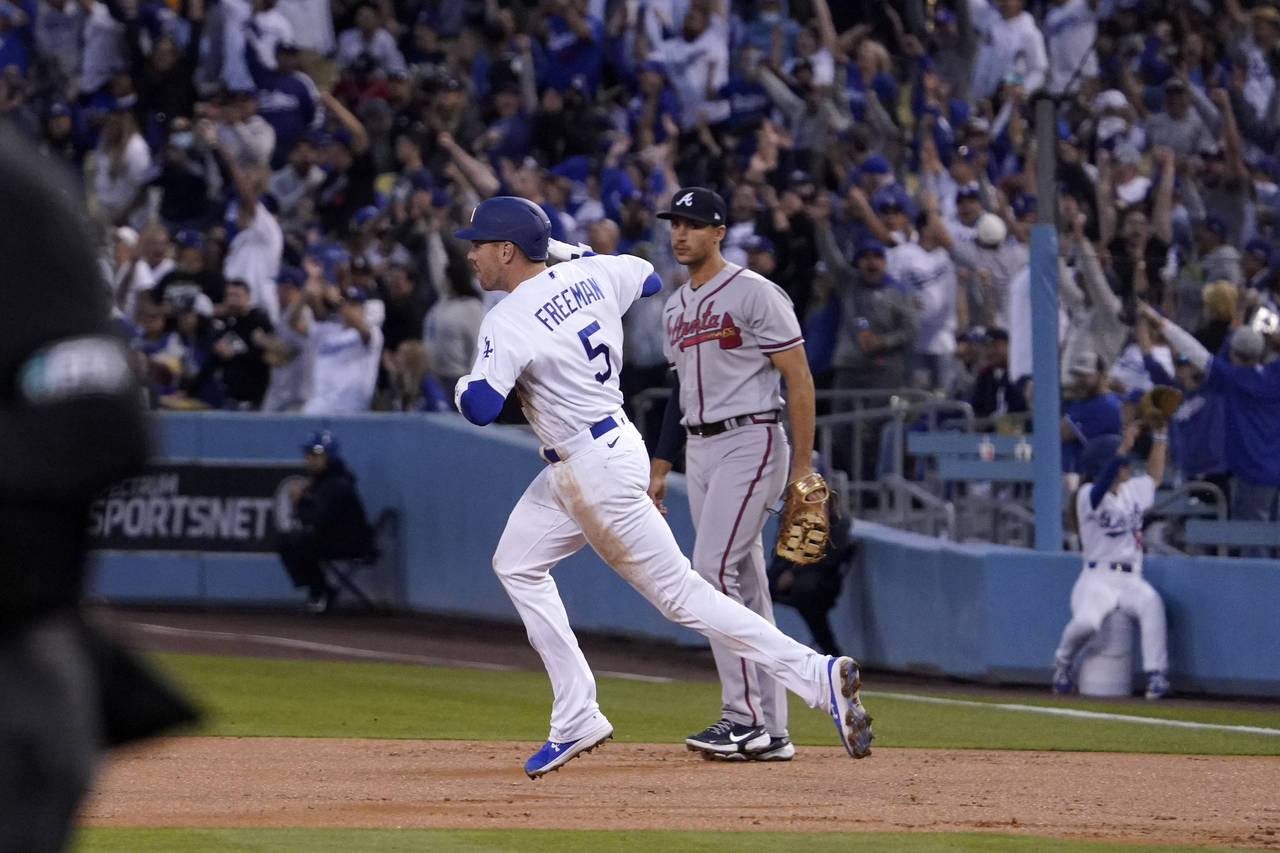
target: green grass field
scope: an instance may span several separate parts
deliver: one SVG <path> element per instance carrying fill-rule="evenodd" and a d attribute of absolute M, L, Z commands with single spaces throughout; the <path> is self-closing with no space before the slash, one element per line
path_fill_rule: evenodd
<path fill-rule="evenodd" d="M 202 735 L 395 738 L 541 741 L 551 693 L 544 674 L 479 671 L 390 664 L 282 660 L 161 654 L 153 659 L 206 710 L 202 724 L 181 734 Z M 795 834 L 638 831 L 612 832 L 574 831 L 135 828 L 90 827 L 78 834 L 75 853 L 270 851 L 293 853 L 424 851 L 733 851 L 737 853 L 798 849 L 811 853 L 831 851 L 1049 851 L 1053 853 L 1221 849 L 1204 847 L 1151 847 L 980 833 L 815 833 L 797 843 Z M 1280 734 L 1174 728 L 1143 721 L 1160 719 L 1280 730 L 1280 714 L 1171 705 L 999 698 L 933 694 L 933 698 L 959 699 L 984 706 L 933 704 L 926 693 L 917 698 L 878 694 L 873 685 L 862 694 L 876 721 L 877 747 L 1085 750 L 1280 756 Z M 623 742 L 669 742 L 703 726 L 706 708 L 719 702 L 715 683 L 653 683 L 602 677 L 598 697 Z M 798 744 L 832 746 L 828 717 L 793 701 L 790 733 Z M 1130 721 L 1052 717 L 1024 709 L 1038 707 L 1075 709 L 1142 718 Z M 998 708 L 999 703 L 1021 706 L 1022 710 Z"/>
<path fill-rule="evenodd" d="M 1227 848 L 1110 844 L 984 833 L 809 833 L 799 842 L 795 834 L 766 832 L 569 831 L 238 829 L 176 829 L 90 828 L 83 832 L 75 853 L 319 853 L 420 853 L 424 851 L 448 851 L 454 853 L 650 853 L 667 850 L 673 853 L 777 853 L 782 850 L 809 853 L 945 853 L 951 851 L 977 853 L 1167 853 L 1171 851 L 1223 851 Z"/>
<path fill-rule="evenodd" d="M 543 740 L 551 694 L 545 674 L 435 668 L 396 664 L 276 660 L 165 654 L 156 660 L 207 709 L 207 718 L 195 734 L 254 736 L 353 737 L 434 739 Z M 940 705 L 878 695 L 873 684 L 863 691 L 864 702 L 876 719 L 876 746 L 899 747 L 1065 750 L 1252 755 L 1280 755 L 1280 736 L 1172 728 L 1142 723 L 1063 718 L 991 708 L 1007 699 L 947 694 L 947 698 L 978 702 L 987 707 Z M 601 677 L 598 700 L 614 724 L 619 742 L 666 742 L 705 725 L 705 709 L 719 702 L 716 683 L 654 683 Z M 1149 718 L 1280 729 L 1280 714 L 1256 711 L 1205 709 L 1142 702 L 1122 703 L 1045 699 L 1018 700 L 1018 705 L 1076 709 Z M 792 697 L 791 734 L 798 744 L 833 745 L 830 721 Z"/>

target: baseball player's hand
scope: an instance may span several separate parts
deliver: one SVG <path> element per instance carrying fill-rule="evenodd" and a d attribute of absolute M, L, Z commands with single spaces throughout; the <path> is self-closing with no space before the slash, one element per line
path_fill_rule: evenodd
<path fill-rule="evenodd" d="M 663 502 L 667 489 L 667 474 L 671 467 L 670 463 L 659 459 L 654 459 L 651 464 L 650 483 L 646 492 L 660 513 L 666 516 L 667 510 Z"/>

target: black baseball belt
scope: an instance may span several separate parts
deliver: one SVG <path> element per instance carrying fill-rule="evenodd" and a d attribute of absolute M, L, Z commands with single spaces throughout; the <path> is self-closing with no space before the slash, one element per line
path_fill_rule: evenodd
<path fill-rule="evenodd" d="M 748 424 L 770 424 L 779 422 L 780 411 L 776 409 L 770 411 L 739 416 L 734 417 L 715 422 L 686 426 L 688 433 L 701 437 L 711 437 Z"/>

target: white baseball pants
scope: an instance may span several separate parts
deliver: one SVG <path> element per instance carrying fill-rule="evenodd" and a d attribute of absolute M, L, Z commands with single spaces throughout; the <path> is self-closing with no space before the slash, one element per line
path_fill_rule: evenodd
<path fill-rule="evenodd" d="M 1104 563 L 1093 568 L 1085 567 L 1074 584 L 1071 595 L 1072 618 L 1065 627 L 1055 657 L 1055 663 L 1069 666 L 1085 643 L 1098 631 L 1107 615 L 1116 608 L 1139 622 L 1143 672 L 1167 672 L 1168 664 L 1166 619 L 1163 602 L 1158 592 L 1138 573 L 1127 573 L 1109 569 Z"/>
<path fill-rule="evenodd" d="M 554 565 L 586 544 L 671 621 L 698 631 L 710 640 L 755 663 L 813 707 L 826 709 L 828 698 L 826 658 L 783 634 L 773 624 L 717 591 L 693 571 L 665 521 L 648 496 L 649 459 L 639 432 L 618 414 L 619 427 L 587 442 L 576 438 L 563 446 L 574 449 L 570 456 L 541 470 L 513 509 L 493 559 L 494 570 L 523 619 L 531 644 L 542 658 L 553 687 L 550 740 L 573 741 L 599 722 L 595 680 L 575 637 L 550 572 Z"/>

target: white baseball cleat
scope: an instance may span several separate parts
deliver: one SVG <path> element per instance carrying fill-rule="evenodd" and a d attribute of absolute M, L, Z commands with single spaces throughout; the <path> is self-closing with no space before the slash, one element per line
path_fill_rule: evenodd
<path fill-rule="evenodd" d="M 848 754 L 855 759 L 870 755 L 870 744 L 873 737 L 871 727 L 872 719 L 860 702 L 859 691 L 861 685 L 859 665 L 849 656 L 828 659 L 829 711 Z"/>

